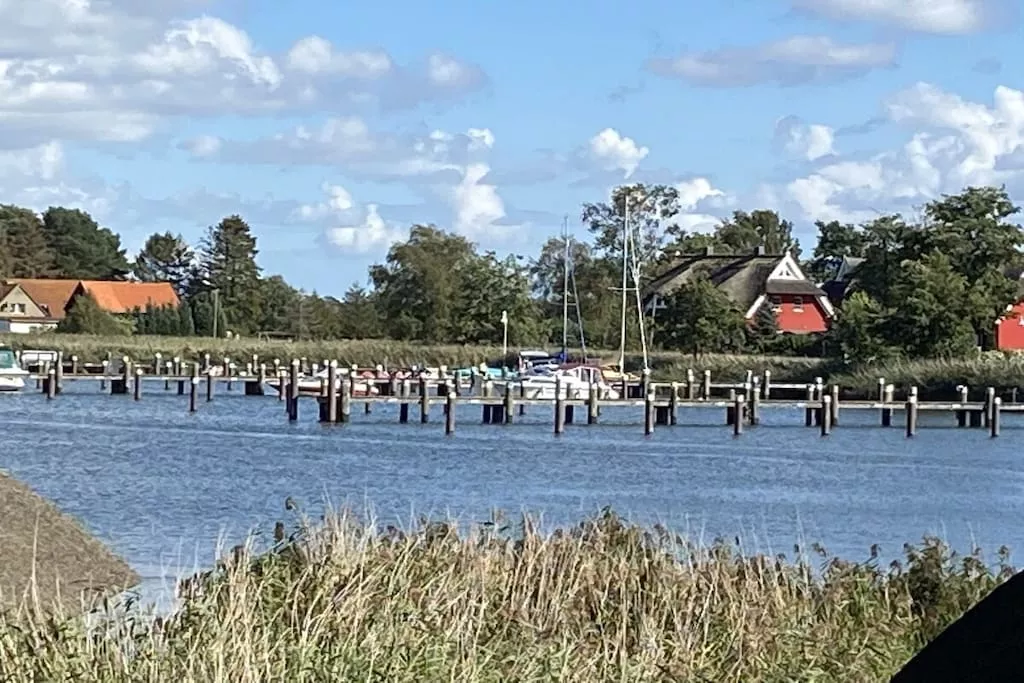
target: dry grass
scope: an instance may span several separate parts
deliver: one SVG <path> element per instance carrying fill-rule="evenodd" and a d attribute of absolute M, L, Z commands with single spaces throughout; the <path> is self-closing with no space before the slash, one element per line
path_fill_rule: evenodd
<path fill-rule="evenodd" d="M 845 387 L 870 391 L 877 387 L 878 377 L 885 377 L 889 383 L 904 387 L 916 386 L 930 391 L 953 395 L 958 384 L 982 390 L 987 387 L 1024 387 L 1024 354 L 1017 353 L 987 352 L 972 357 L 944 359 L 926 359 L 910 361 L 896 361 L 878 366 L 872 366 L 836 375 L 831 379 Z"/>
<path fill-rule="evenodd" d="M 729 543 L 698 549 L 660 528 L 647 532 L 606 513 L 570 529 L 543 536 L 526 519 L 521 529 L 505 530 L 485 525 L 461 536 L 452 523 L 426 523 L 406 533 L 391 528 L 383 533 L 347 515 L 331 515 L 316 529 L 304 527 L 268 554 L 253 558 L 244 553 L 186 584 L 183 608 L 164 620 L 124 614 L 89 630 L 79 621 L 41 619 L 27 612 L 0 617 L 0 678 L 5 681 L 198 681 L 242 683 L 260 681 L 716 681 L 885 681 L 928 640 L 1012 572 L 1006 565 L 990 572 L 977 557 L 955 558 L 939 543 L 928 539 L 920 550 L 908 549 L 906 562 L 885 568 L 839 561 L 819 551 L 812 562 L 742 555 Z"/>

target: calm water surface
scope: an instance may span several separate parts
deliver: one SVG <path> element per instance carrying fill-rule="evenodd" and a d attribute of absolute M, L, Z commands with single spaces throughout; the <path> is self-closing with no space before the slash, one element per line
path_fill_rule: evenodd
<path fill-rule="evenodd" d="M 354 409 L 350 426 L 320 426 L 313 401 L 303 401 L 300 422 L 289 425 L 277 397 L 253 398 L 220 390 L 213 403 L 201 403 L 197 415 L 187 415 L 187 399 L 150 384 L 142 401 L 104 395 L 92 383 L 70 384 L 64 395 L 49 403 L 40 394 L 0 395 L 0 466 L 73 514 L 130 561 L 145 579 L 144 592 L 158 592 L 179 574 L 212 564 L 218 543 L 235 544 L 256 526 L 266 530 L 285 515 L 283 501 L 291 495 L 312 515 L 325 503 L 372 510 L 380 522 L 408 522 L 414 514 L 453 515 L 466 520 L 486 519 L 493 508 L 540 513 L 548 523 L 571 523 L 608 505 L 638 522 L 661 522 L 699 539 L 740 536 L 750 550 L 786 552 L 797 542 L 817 541 L 848 559 L 863 559 L 874 542 L 889 556 L 928 533 L 939 534 L 963 550 L 976 543 L 992 553 L 1001 545 L 1024 548 L 1024 451 L 1024 418 L 1004 415 L 1003 436 L 993 441 L 984 430 L 954 430 L 952 415 L 922 415 L 920 435 L 906 440 L 901 428 L 879 429 L 875 412 L 846 411 L 841 426 L 827 439 L 804 427 L 801 409 L 764 409 L 762 425 L 735 439 L 723 424 L 723 409 L 686 409 L 679 425 L 644 438 L 638 409 L 607 409 L 599 426 L 571 425 L 562 437 L 552 435 L 550 409 L 533 407 L 515 426 L 480 426 L 478 406 L 460 408 L 457 435 L 445 438 L 440 407 L 434 407 L 433 423 L 420 426 L 415 406 L 410 415 L 417 424 L 397 425 L 397 407 L 377 407 L 371 416 Z"/>

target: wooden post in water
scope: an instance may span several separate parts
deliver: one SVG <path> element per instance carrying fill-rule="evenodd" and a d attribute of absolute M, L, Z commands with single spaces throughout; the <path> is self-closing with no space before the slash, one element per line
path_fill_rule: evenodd
<path fill-rule="evenodd" d="M 143 371 L 141 368 L 137 368 L 134 373 L 133 398 L 137 401 L 141 400 L 142 394 L 142 379 Z"/>
<path fill-rule="evenodd" d="M 678 423 L 679 389 L 679 385 L 674 382 L 671 385 L 671 390 L 669 406 L 669 424 L 675 427 Z"/>
<path fill-rule="evenodd" d="M 153 360 L 153 375 L 159 375 L 161 371 L 162 363 L 162 354 L 159 352 L 155 352 Z"/>
<path fill-rule="evenodd" d="M 336 361 L 328 364 L 327 385 L 327 422 L 333 424 L 338 422 L 338 380 L 337 375 L 338 365 Z"/>
<path fill-rule="evenodd" d="M 695 378 L 695 374 L 692 368 L 687 370 L 686 379 L 686 394 L 687 400 L 691 401 L 696 400 L 697 391 Z"/>
<path fill-rule="evenodd" d="M 559 435 L 564 432 L 565 424 L 565 404 L 564 393 L 562 390 L 562 377 L 556 376 L 555 388 L 554 415 L 554 434 Z"/>
<path fill-rule="evenodd" d="M 164 369 L 164 387 L 165 391 L 170 391 L 171 387 L 171 377 L 173 373 L 173 365 L 171 361 L 166 361 Z"/>
<path fill-rule="evenodd" d="M 645 436 L 651 436 L 654 432 L 656 419 L 655 410 L 655 397 L 653 387 L 649 387 L 649 382 L 645 381 L 642 385 L 645 390 L 644 397 L 644 422 L 645 426 L 644 430 Z M 645 371 L 645 378 L 649 376 L 649 372 Z"/>
<path fill-rule="evenodd" d="M 834 383 L 831 387 L 830 416 L 831 427 L 839 426 L 840 400 L 840 386 Z"/>
<path fill-rule="evenodd" d="M 891 405 L 894 401 L 894 395 L 895 387 L 891 384 L 886 384 L 883 391 L 882 402 L 884 406 Z M 881 427 L 891 427 L 892 423 L 892 417 L 893 409 L 890 407 L 883 407 L 881 410 Z"/>
<path fill-rule="evenodd" d="M 101 371 L 100 390 L 101 392 L 106 391 L 107 380 L 109 369 L 109 360 L 103 360 L 101 364 Z"/>
<path fill-rule="evenodd" d="M 54 378 L 55 384 L 55 395 L 61 393 L 63 388 L 64 366 L 63 352 L 58 352 Z"/>
<path fill-rule="evenodd" d="M 428 384 L 425 376 L 422 373 L 419 378 L 419 389 L 420 415 L 420 420 L 421 424 L 427 424 L 429 421 L 430 405 L 430 397 Z"/>
<path fill-rule="evenodd" d="M 451 382 L 449 382 L 446 398 L 445 423 L 445 433 L 449 436 L 455 434 L 456 416 L 456 406 L 457 392 Z"/>
<path fill-rule="evenodd" d="M 411 393 L 411 381 L 407 378 L 402 380 L 401 385 L 401 398 L 404 399 L 399 408 L 399 420 L 400 424 L 406 424 L 408 421 L 409 406 L 408 399 Z"/>
<path fill-rule="evenodd" d="M 520 379 L 519 384 L 519 391 L 520 403 L 518 409 L 520 417 L 526 414 L 526 406 L 525 402 L 526 396 L 526 387 Z"/>
<path fill-rule="evenodd" d="M 587 421 L 588 425 L 598 424 L 599 416 L 600 384 L 592 382 L 589 387 L 588 402 L 587 400 L 588 410 Z"/>
<path fill-rule="evenodd" d="M 956 416 L 957 426 L 960 428 L 966 428 L 968 424 L 968 417 L 966 409 L 958 409 L 956 412 Z M 957 387 L 959 404 L 964 407 L 967 402 L 969 389 L 964 385 L 958 385 Z"/>
<path fill-rule="evenodd" d="M 881 403 L 885 401 L 886 381 L 884 377 L 879 377 L 877 382 L 878 388 L 878 399 Z"/>
<path fill-rule="evenodd" d="M 996 397 L 993 399 L 992 418 L 990 424 L 990 434 L 993 439 L 1000 435 L 1000 429 L 1002 401 L 1001 397 Z"/>
<path fill-rule="evenodd" d="M 506 381 L 504 391 L 504 422 L 508 425 L 514 424 L 515 406 L 515 397 L 513 387 L 510 381 Z"/>
<path fill-rule="evenodd" d="M 771 378 L 772 374 L 770 370 L 766 369 L 763 373 L 762 386 L 762 397 L 765 401 L 770 399 L 771 383 Z"/>
<path fill-rule="evenodd" d="M 831 432 L 833 412 L 833 395 L 826 394 L 822 399 L 821 411 L 820 430 L 821 436 L 828 436 Z"/>
<path fill-rule="evenodd" d="M 53 400 L 57 393 L 57 383 L 56 370 L 52 368 L 47 372 L 49 373 L 45 382 L 46 395 L 48 400 Z"/>
<path fill-rule="evenodd" d="M 226 387 L 227 391 L 233 391 L 234 378 L 237 374 L 237 367 L 232 361 L 228 365 L 228 369 L 226 379 Z"/>
<path fill-rule="evenodd" d="M 79 374 L 79 359 L 77 355 L 71 355 L 71 372 L 73 376 Z"/>
<path fill-rule="evenodd" d="M 907 438 L 915 436 L 917 430 L 918 416 L 918 402 L 916 394 L 910 394 L 906 402 L 906 434 Z"/>
<path fill-rule="evenodd" d="M 214 379 L 212 369 L 211 367 L 206 374 L 206 401 L 209 402 L 213 400 L 214 394 Z"/>
<path fill-rule="evenodd" d="M 994 403 L 996 396 L 994 387 L 988 387 L 986 390 L 986 397 L 984 413 L 983 414 L 984 426 L 988 427 L 991 425 Z"/>
<path fill-rule="evenodd" d="M 806 428 L 813 426 L 814 420 L 814 409 L 813 405 L 815 397 L 815 386 L 809 383 L 806 390 L 805 424 Z"/>
<path fill-rule="evenodd" d="M 341 424 L 348 424 L 351 419 L 351 410 L 353 394 L 353 380 L 350 376 L 342 379 L 342 384 L 338 399 L 340 403 L 338 419 Z"/>
<path fill-rule="evenodd" d="M 748 409 L 749 425 L 756 426 L 760 424 L 760 406 L 762 395 L 761 393 L 760 380 L 756 377 L 753 381 L 753 386 L 750 395 L 750 401 Z"/>
<path fill-rule="evenodd" d="M 824 383 L 822 377 L 815 377 L 815 396 L 816 400 L 820 401 L 824 395 Z"/>
<path fill-rule="evenodd" d="M 645 368 L 642 370 L 641 381 L 641 395 L 646 401 L 648 395 L 652 393 L 651 378 L 651 372 L 650 368 Z"/>
<path fill-rule="evenodd" d="M 735 417 L 732 424 L 734 437 L 740 436 L 743 432 L 743 417 L 745 406 L 744 396 L 741 394 L 735 394 L 733 402 L 733 412 Z"/>
<path fill-rule="evenodd" d="M 289 421 L 294 422 L 298 420 L 299 381 L 301 362 L 299 359 L 293 359 L 289 371 L 288 396 L 286 401 Z"/>
<path fill-rule="evenodd" d="M 710 400 L 712 391 L 711 370 L 705 370 L 703 374 L 703 380 L 701 396 L 703 400 Z"/>
<path fill-rule="evenodd" d="M 204 353 L 202 360 L 203 365 L 202 366 L 202 371 L 204 374 L 209 372 L 211 365 L 211 355 L 208 353 Z"/>
<path fill-rule="evenodd" d="M 177 356 L 173 358 L 173 374 L 175 377 L 179 377 L 183 375 L 182 368 L 182 363 L 181 358 Z"/>
<path fill-rule="evenodd" d="M 200 381 L 198 376 L 194 376 L 190 378 L 189 386 L 190 384 L 189 403 L 189 413 L 195 413 L 197 409 L 197 400 L 198 386 Z M 198 368 L 198 364 L 196 364 L 192 367 Z"/>

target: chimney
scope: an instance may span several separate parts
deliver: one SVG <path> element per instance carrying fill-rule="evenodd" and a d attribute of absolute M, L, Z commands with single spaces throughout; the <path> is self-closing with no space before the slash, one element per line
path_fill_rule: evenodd
<path fill-rule="evenodd" d="M 714 255 L 714 247 L 709 245 L 704 248 L 704 256 L 710 256 Z"/>
<path fill-rule="evenodd" d="M 756 256 L 765 256 L 766 254 L 766 248 L 764 245 L 760 245 L 755 248 L 755 252 L 754 252 Z"/>

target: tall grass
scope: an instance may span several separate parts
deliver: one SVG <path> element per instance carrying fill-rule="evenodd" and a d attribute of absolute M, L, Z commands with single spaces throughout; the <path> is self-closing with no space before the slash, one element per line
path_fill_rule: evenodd
<path fill-rule="evenodd" d="M 659 527 L 649 531 L 629 525 L 608 511 L 577 526 L 542 536 L 527 518 L 518 530 L 482 525 L 460 535 L 454 523 L 424 523 L 410 531 L 378 530 L 345 513 L 328 515 L 321 526 L 303 526 L 268 553 L 254 557 L 241 550 L 214 570 L 184 583 L 182 608 L 167 618 L 155 619 L 128 612 L 91 628 L 78 619 L 23 612 L 0 617 L 0 678 L 11 683 L 66 680 L 85 681 L 494 681 L 885 681 L 928 640 L 1012 573 L 1001 553 L 999 565 L 990 571 L 977 555 L 957 558 L 935 539 L 906 550 L 906 561 L 886 567 L 845 562 L 816 549 L 814 560 L 742 555 L 734 545 L 722 541 L 701 549 Z"/>

